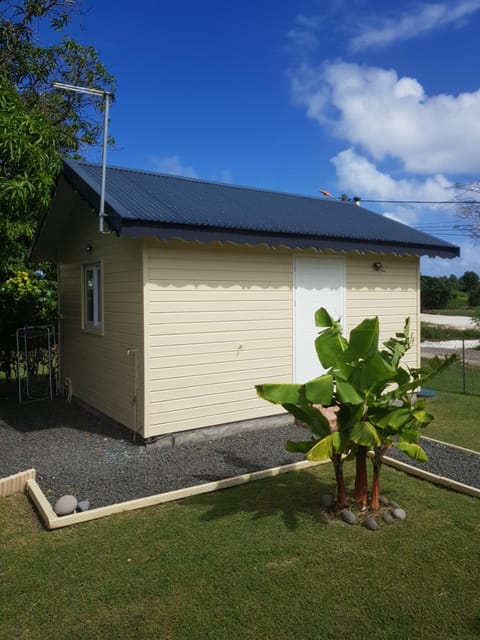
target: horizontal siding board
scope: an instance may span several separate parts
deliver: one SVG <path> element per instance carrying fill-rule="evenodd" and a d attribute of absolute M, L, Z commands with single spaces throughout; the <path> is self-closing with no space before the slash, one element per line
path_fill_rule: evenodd
<path fill-rule="evenodd" d="M 216 373 L 219 369 L 217 363 L 209 364 L 195 364 L 178 366 L 174 364 L 170 367 L 162 366 L 154 367 L 153 362 L 150 365 L 150 372 L 151 380 L 161 380 L 165 378 L 188 376 L 193 376 L 197 375 L 202 376 Z M 224 362 L 222 366 L 222 375 L 227 376 L 231 373 L 245 371 L 250 373 L 252 380 L 256 379 L 255 375 L 255 370 L 265 363 L 265 358 L 242 361 L 236 361 Z M 268 362 L 271 368 L 285 371 L 287 368 L 291 368 L 291 362 L 290 358 L 285 356 L 279 357 L 268 357 Z M 213 394 L 217 390 L 212 390 Z"/>
<path fill-rule="evenodd" d="M 230 288 L 226 289 L 211 289 L 206 288 L 202 289 L 192 286 L 188 291 L 188 295 L 185 295 L 185 289 L 163 288 L 150 285 L 146 293 L 148 301 L 153 303 L 158 302 L 187 303 L 190 301 L 212 303 L 225 301 L 226 302 L 266 302 L 287 301 L 292 300 L 292 291 L 290 287 L 263 289 L 242 288 L 238 286 L 234 289 Z"/>
<path fill-rule="evenodd" d="M 179 300 L 174 302 L 175 313 L 202 313 L 202 317 L 207 314 L 234 314 L 238 317 L 239 316 L 251 318 L 260 313 L 263 319 L 266 313 L 270 314 L 269 318 L 278 313 L 283 315 L 287 314 L 289 310 L 285 303 L 289 301 L 288 299 L 254 300 L 218 300 L 213 295 L 209 301 L 194 299 L 190 295 L 188 300 Z M 149 306 L 151 313 L 163 313 L 168 301 L 150 301 Z"/>
<path fill-rule="evenodd" d="M 291 289 L 283 284 L 284 279 L 279 278 L 277 284 L 272 284 L 273 279 L 260 280 L 252 275 L 252 277 L 247 279 L 242 279 L 242 284 L 225 278 L 221 279 L 217 276 L 209 280 L 203 277 L 201 281 L 195 279 L 195 277 L 189 278 L 181 278 L 175 272 L 172 277 L 166 280 L 156 279 L 155 282 L 157 287 L 164 287 L 168 290 L 182 289 L 186 291 L 195 290 L 202 290 L 207 291 L 213 288 L 224 289 L 228 291 L 242 291 L 246 288 L 256 291 L 282 290 L 287 291 Z M 264 277 L 264 273 L 260 274 Z"/>
<path fill-rule="evenodd" d="M 190 331 L 194 333 L 204 333 L 231 332 L 231 336 L 239 330 L 252 332 L 263 331 L 267 332 L 271 329 L 292 329 L 292 324 L 291 319 L 279 319 L 252 321 L 245 320 L 241 323 L 237 321 L 214 321 L 202 323 L 201 318 L 197 317 L 192 314 L 192 321 L 188 323 L 176 323 L 172 324 L 162 322 L 162 314 L 152 314 L 150 318 L 149 332 L 149 336 L 161 334 L 179 335 Z"/>
<path fill-rule="evenodd" d="M 159 409 L 158 415 L 163 422 L 186 420 L 189 424 L 188 429 L 195 428 L 196 420 L 198 416 L 215 418 L 225 413 L 235 412 L 242 416 L 242 412 L 251 411 L 257 409 L 261 412 L 272 413 L 272 405 L 265 407 L 266 403 L 257 397 L 253 399 L 233 401 L 217 402 L 201 407 L 201 411 L 199 405 L 191 407 L 190 403 L 185 403 L 185 408 L 178 408 L 168 411 L 164 411 L 159 405 L 154 406 Z M 151 412 L 151 416 L 154 420 L 157 413 Z"/>
<path fill-rule="evenodd" d="M 195 354 L 189 353 L 164 356 L 154 357 L 150 352 L 150 363 L 152 371 L 164 368 L 176 367 L 181 368 L 185 365 L 197 366 L 211 364 L 222 364 L 228 371 L 232 362 L 237 366 L 255 366 L 254 363 L 258 363 L 258 358 L 280 358 L 283 360 L 290 357 L 291 353 L 291 348 L 283 346 L 269 351 L 265 349 L 239 349 L 228 351 L 219 351 L 207 353 Z"/>
<path fill-rule="evenodd" d="M 249 340 L 247 349 L 243 342 L 238 339 L 232 342 L 229 334 L 228 341 L 224 342 L 207 343 L 202 341 L 198 343 L 190 343 L 186 345 L 170 344 L 166 344 L 162 346 L 150 346 L 149 353 L 151 359 L 175 356 L 193 356 L 205 354 L 225 353 L 226 354 L 240 355 L 240 352 L 248 354 L 266 350 L 274 350 L 279 354 L 281 349 L 290 355 L 292 343 L 291 337 L 287 340 L 266 338 L 262 340 Z"/>
<path fill-rule="evenodd" d="M 242 370 L 231 372 L 227 378 L 224 372 L 220 371 L 199 376 L 198 373 L 188 376 L 179 375 L 175 377 L 167 377 L 156 381 L 152 381 L 151 391 L 180 390 L 190 387 L 197 386 L 201 382 L 208 386 L 217 385 L 223 383 L 227 380 L 238 384 L 238 388 L 243 388 L 246 386 L 270 382 L 292 382 L 292 376 L 291 372 L 285 373 L 274 367 L 265 367 L 261 369 L 257 369 L 253 375 L 251 370 Z M 216 392 L 216 390 L 210 389 L 210 392 Z"/>
<path fill-rule="evenodd" d="M 221 310 L 219 309 L 211 311 L 201 310 L 196 311 L 192 308 L 189 310 L 178 310 L 176 307 L 174 311 L 160 311 L 158 307 L 151 310 L 150 316 L 153 324 L 162 323 L 179 325 L 186 322 L 194 326 L 198 324 L 225 323 L 246 323 L 247 325 L 263 321 L 269 322 L 273 320 L 276 322 L 290 323 L 291 310 L 288 308 L 278 308 L 274 314 L 271 309 L 227 310 Z"/>
<path fill-rule="evenodd" d="M 151 392 L 150 397 L 150 402 L 155 403 L 165 401 L 169 401 L 174 397 L 180 400 L 186 401 L 190 399 L 199 397 L 206 396 L 211 392 L 210 384 L 191 385 L 185 387 L 182 379 L 178 381 L 178 386 L 168 389 L 164 389 Z M 245 381 L 228 379 L 228 382 L 224 380 L 216 383 L 216 389 L 218 393 L 227 394 L 239 391 L 240 392 L 247 391 L 251 395 L 253 387 L 249 379 Z M 284 376 L 279 376 L 274 380 L 278 383 L 286 383 L 290 381 L 290 377 Z M 175 385 L 175 378 L 171 383 Z M 174 395 L 171 391 L 175 391 Z"/>
<path fill-rule="evenodd" d="M 239 402 L 247 402 L 249 407 L 253 400 L 259 400 L 253 385 L 251 388 L 230 390 L 228 393 L 228 401 L 226 393 L 225 398 L 225 402 L 221 403 L 212 401 L 212 394 L 195 395 L 195 409 L 203 408 L 205 407 L 220 406 L 224 404 L 228 404 L 232 407 Z M 185 398 L 172 398 L 155 401 L 150 400 L 151 404 L 151 412 L 154 416 L 158 411 L 161 414 L 166 414 L 167 412 L 180 411 L 192 405 L 190 394 Z"/>
<path fill-rule="evenodd" d="M 271 329 L 247 331 L 244 327 L 240 327 L 233 337 L 231 331 L 222 332 L 184 333 L 180 333 L 175 335 L 167 334 L 160 335 L 149 330 L 149 343 L 150 347 L 157 347 L 166 345 L 174 347 L 193 344 L 196 345 L 204 345 L 207 349 L 209 344 L 226 343 L 230 343 L 234 339 L 240 343 L 250 340 L 255 343 L 259 341 L 264 341 L 269 339 L 287 341 L 292 345 L 292 333 L 288 327 L 280 329 Z"/>

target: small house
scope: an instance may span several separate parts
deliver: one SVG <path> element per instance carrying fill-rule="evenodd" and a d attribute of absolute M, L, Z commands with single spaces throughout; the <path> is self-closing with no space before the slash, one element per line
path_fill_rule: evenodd
<path fill-rule="evenodd" d="M 346 334 L 365 317 L 379 316 L 383 340 L 400 331 L 407 316 L 411 318 L 416 345 L 409 354 L 409 365 L 419 365 L 420 299 L 419 256 L 458 257 L 458 247 L 348 202 L 281 193 L 123 168 L 108 167 L 105 196 L 105 227 L 99 224 L 98 213 L 101 184 L 101 165 L 67 159 L 52 204 L 40 224 L 31 249 L 33 260 L 53 259 L 58 265 L 59 303 L 59 379 L 75 397 L 137 433 L 145 441 L 195 429 L 278 415 L 279 409 L 256 398 L 255 383 L 304 381 L 322 373 L 312 345 L 317 332 L 313 322 L 314 311 L 322 305 L 342 321 Z"/>

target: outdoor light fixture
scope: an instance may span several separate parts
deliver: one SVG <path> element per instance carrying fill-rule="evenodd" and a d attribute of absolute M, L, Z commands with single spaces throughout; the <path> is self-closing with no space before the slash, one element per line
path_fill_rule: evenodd
<path fill-rule="evenodd" d="M 59 89 L 92 95 L 102 97 L 104 101 L 104 119 L 103 138 L 102 161 L 101 188 L 100 196 L 99 219 L 99 229 L 100 233 L 110 233 L 110 231 L 104 231 L 105 205 L 106 160 L 107 156 L 108 127 L 109 109 L 111 100 L 113 99 L 113 93 L 102 89 L 90 88 L 72 85 L 54 81 L 51 86 Z"/>
<path fill-rule="evenodd" d="M 373 265 L 373 269 L 378 272 L 381 271 L 385 271 L 383 266 L 382 262 L 374 262 Z"/>
<path fill-rule="evenodd" d="M 85 251 L 87 254 L 91 254 L 92 250 L 93 250 L 93 246 L 89 244 L 88 243 L 85 247 Z"/>

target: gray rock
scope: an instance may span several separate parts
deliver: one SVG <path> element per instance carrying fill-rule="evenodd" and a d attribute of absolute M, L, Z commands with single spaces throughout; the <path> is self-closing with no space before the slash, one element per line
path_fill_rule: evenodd
<path fill-rule="evenodd" d="M 90 509 L 90 501 L 88 500 L 78 501 L 77 509 L 81 512 L 82 512 L 86 511 Z"/>
<path fill-rule="evenodd" d="M 334 504 L 334 500 L 335 502 L 334 496 L 331 494 L 323 494 L 320 499 L 321 504 L 324 508 L 328 509 L 332 507 Z"/>
<path fill-rule="evenodd" d="M 368 529 L 372 531 L 374 531 L 378 530 L 379 526 L 376 520 L 372 517 L 367 517 L 364 522 L 364 526 Z"/>
<path fill-rule="evenodd" d="M 387 506 L 389 505 L 389 501 L 387 497 L 382 495 L 379 497 L 379 501 L 382 506 Z"/>
<path fill-rule="evenodd" d="M 349 510 L 348 509 L 344 509 L 340 514 L 341 519 L 345 522 L 349 524 L 356 524 L 357 520 L 355 514 Z"/>
<path fill-rule="evenodd" d="M 388 524 L 392 524 L 394 522 L 394 518 L 392 514 L 389 512 L 387 512 L 382 515 L 382 517 L 383 521 Z"/>
<path fill-rule="evenodd" d="M 387 504 L 393 509 L 397 509 L 400 508 L 400 505 L 397 503 L 393 501 L 391 501 Z"/>
<path fill-rule="evenodd" d="M 398 519 L 403 520 L 405 520 L 406 516 L 406 512 L 403 509 L 399 508 L 394 508 L 392 512 L 393 516 Z"/>
<path fill-rule="evenodd" d="M 67 515 L 73 513 L 77 507 L 78 503 L 77 498 L 71 495 L 67 494 L 60 497 L 55 504 L 53 508 L 55 513 L 59 516 Z"/>

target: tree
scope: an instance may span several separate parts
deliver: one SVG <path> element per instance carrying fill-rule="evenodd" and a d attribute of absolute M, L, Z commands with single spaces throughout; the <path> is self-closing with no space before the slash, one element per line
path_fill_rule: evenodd
<path fill-rule="evenodd" d="M 384 349 L 379 349 L 379 318 L 365 319 L 351 331 L 349 340 L 343 337 L 340 323 L 333 320 L 323 307 L 315 313 L 315 324 L 321 331 L 315 342 L 316 351 L 320 362 L 326 373 L 304 384 L 261 384 L 256 386 L 258 395 L 269 402 L 281 405 L 311 430 L 312 439 L 300 442 L 287 442 L 287 450 L 304 453 L 309 460 L 324 460 L 330 458 L 334 465 L 337 488 L 336 506 L 344 507 L 348 502 L 343 473 L 343 461 L 356 457 L 356 476 L 354 502 L 363 509 L 367 501 L 366 457 L 368 451 L 372 451 L 373 475 L 370 498 L 370 510 L 379 509 L 380 471 L 385 453 L 392 445 L 418 461 L 426 460 L 426 455 L 418 443 L 419 430 L 429 424 L 433 417 L 425 411 L 425 400 L 414 396 L 413 391 L 454 361 L 456 356 L 443 359 L 432 358 L 423 369 L 401 366 L 401 360 L 412 344 L 408 318 L 402 331 L 383 344 Z"/>
<path fill-rule="evenodd" d="M 458 216 L 472 222 L 468 229 L 472 237 L 476 240 L 480 239 L 480 181 L 473 181 L 475 182 L 464 184 L 457 183 L 453 188 L 456 193 L 456 199 L 459 203 L 457 208 Z"/>
<path fill-rule="evenodd" d="M 453 291 L 454 291 L 451 280 L 445 277 L 436 277 L 421 275 L 421 306 L 422 310 L 439 309 L 446 308 L 447 306 Z"/>
<path fill-rule="evenodd" d="M 0 12 L 0 232 L 2 240 L 0 247 L 0 366 L 9 376 L 11 364 L 11 332 L 16 327 L 52 319 L 55 281 L 55 272 L 51 265 L 43 264 L 34 270 L 27 262 L 28 247 L 40 214 L 48 206 L 61 165 L 61 154 L 77 156 L 89 146 L 97 143 L 102 129 L 103 102 L 89 95 L 52 90 L 52 80 L 89 87 L 104 88 L 112 83 L 112 78 L 100 61 L 94 48 L 82 45 L 67 36 L 59 38 L 80 4 L 74 0 L 25 0 L 21 2 L 2 0 Z M 43 47 L 39 41 L 40 25 L 45 28 L 53 42 Z"/>
<path fill-rule="evenodd" d="M 45 277 L 46 269 L 35 271 L 26 267 L 26 251 L 32 236 L 37 214 L 48 205 L 56 176 L 62 161 L 57 150 L 56 130 L 41 111 L 26 108 L 14 86 L 0 73 L 0 179 L 0 236 L 2 240 L 0 247 L 0 367 L 9 379 L 12 371 L 13 355 L 13 338 L 16 327 L 35 322 L 49 322 L 53 321 L 56 297 L 54 282 Z"/>
<path fill-rule="evenodd" d="M 74 15 L 80 11 L 81 3 L 77 0 L 25 0 L 20 3 L 9 0 L 4 0 L 4 7 L 0 13 L 0 69 L 17 89 L 26 108 L 43 112 L 57 131 L 58 141 L 57 148 L 64 154 L 77 155 L 98 142 L 102 131 L 102 119 L 97 117 L 103 112 L 103 102 L 91 95 L 54 90 L 52 86 L 53 80 L 68 84 L 103 89 L 111 89 L 113 78 L 99 59 L 95 48 L 83 45 L 66 35 L 57 41 L 43 47 L 39 42 L 38 36 L 40 24 L 46 29 L 49 37 L 53 39 L 63 33 Z"/>
<path fill-rule="evenodd" d="M 0 73 L 0 156 L 3 160 L 0 164 L 0 233 L 2 240 L 0 247 L 0 280 L 4 280 L 25 266 L 26 250 L 31 239 L 38 213 L 48 206 L 56 177 L 61 165 L 61 158 L 57 148 L 57 134 L 55 128 L 41 111 L 26 107 L 14 86 L 4 75 Z"/>

